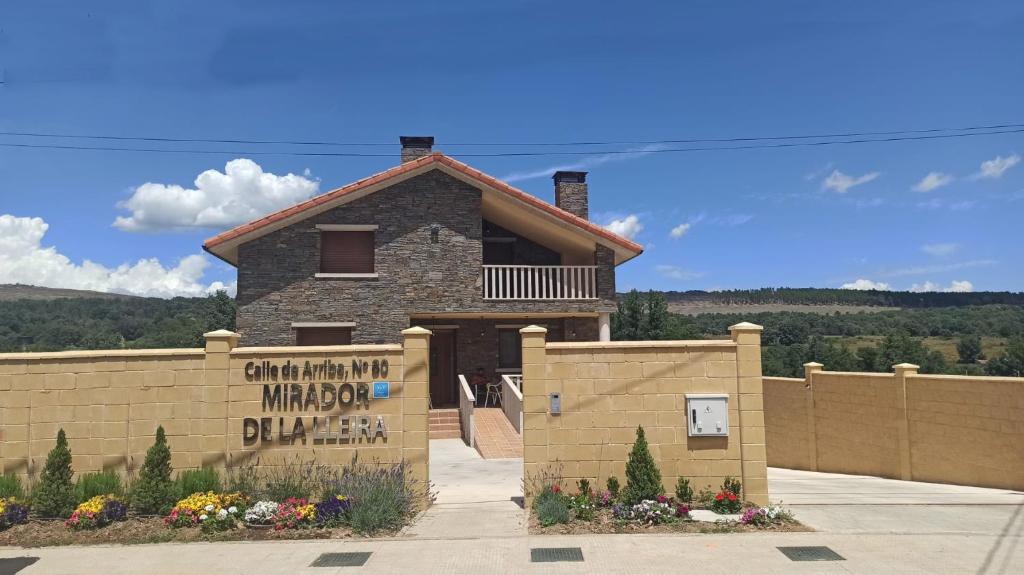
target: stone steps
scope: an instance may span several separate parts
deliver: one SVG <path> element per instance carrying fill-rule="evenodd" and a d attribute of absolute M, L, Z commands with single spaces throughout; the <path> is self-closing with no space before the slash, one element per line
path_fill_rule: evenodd
<path fill-rule="evenodd" d="M 431 409 L 428 416 L 429 432 L 428 437 L 431 439 L 444 439 L 461 438 L 461 429 L 458 409 Z"/>

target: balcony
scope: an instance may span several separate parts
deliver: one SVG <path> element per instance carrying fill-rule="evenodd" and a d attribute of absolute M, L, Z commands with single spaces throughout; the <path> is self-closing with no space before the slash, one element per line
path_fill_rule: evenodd
<path fill-rule="evenodd" d="M 596 275 L 597 266 L 539 266 L 517 265 L 484 265 L 482 269 L 483 273 L 483 299 L 490 300 L 592 300 L 598 299 Z"/>

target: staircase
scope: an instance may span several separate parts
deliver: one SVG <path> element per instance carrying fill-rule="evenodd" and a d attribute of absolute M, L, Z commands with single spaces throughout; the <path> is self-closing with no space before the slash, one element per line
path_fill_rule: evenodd
<path fill-rule="evenodd" d="M 449 409 L 430 409 L 428 418 L 429 428 L 429 439 L 442 439 L 461 438 L 461 431 L 459 415 L 459 411 L 456 407 Z"/>

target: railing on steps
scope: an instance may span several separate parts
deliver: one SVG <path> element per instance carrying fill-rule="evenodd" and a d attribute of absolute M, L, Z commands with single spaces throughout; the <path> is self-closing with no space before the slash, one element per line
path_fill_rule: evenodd
<path fill-rule="evenodd" d="M 468 446 L 475 448 L 474 436 L 474 409 L 476 400 L 475 396 L 464 375 L 459 374 L 458 377 L 460 383 L 459 402 L 460 425 L 462 433 L 462 437 Z"/>
<path fill-rule="evenodd" d="M 483 298 L 487 300 L 589 300 L 598 298 L 596 271 L 597 266 L 538 266 L 516 265 L 484 265 L 482 269 L 483 281 Z"/>
<path fill-rule="evenodd" d="M 522 375 L 502 375 L 501 398 L 501 405 L 504 412 L 509 421 L 520 435 L 522 435 L 523 429 L 523 397 L 521 388 L 522 382 Z"/>

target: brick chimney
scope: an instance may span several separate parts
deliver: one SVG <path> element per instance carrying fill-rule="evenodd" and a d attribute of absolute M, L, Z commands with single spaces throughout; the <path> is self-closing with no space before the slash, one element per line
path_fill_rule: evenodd
<path fill-rule="evenodd" d="M 401 162 L 403 163 L 417 159 L 431 154 L 434 141 L 433 136 L 401 136 L 400 139 L 402 148 L 401 151 Z"/>
<path fill-rule="evenodd" d="M 560 208 L 584 219 L 589 219 L 588 200 L 588 188 L 586 182 L 587 172 L 563 171 L 558 171 L 553 176 L 555 187 L 555 205 Z"/>

